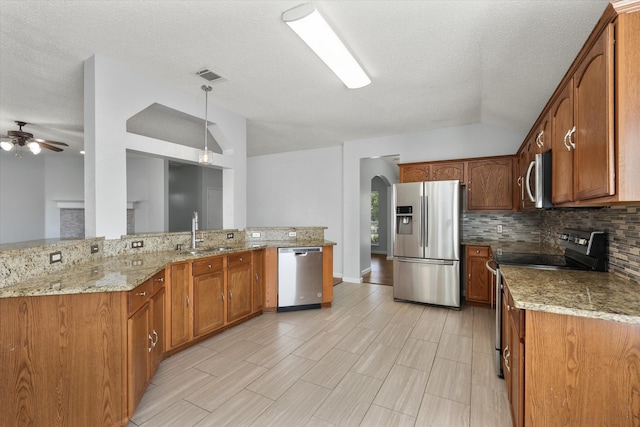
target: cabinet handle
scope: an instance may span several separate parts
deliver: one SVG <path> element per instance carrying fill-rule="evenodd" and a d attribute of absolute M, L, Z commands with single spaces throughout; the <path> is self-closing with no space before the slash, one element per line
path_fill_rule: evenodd
<path fill-rule="evenodd" d="M 186 299 L 187 307 L 189 307 L 190 301 L 190 299 L 188 295 L 187 294 Z"/>
<path fill-rule="evenodd" d="M 510 351 L 508 350 L 508 346 L 506 346 L 503 352 L 504 357 L 503 357 L 507 371 L 510 372 L 509 360 L 510 356 Z"/>
<path fill-rule="evenodd" d="M 544 142 L 542 141 L 542 137 L 544 133 L 544 131 L 540 131 L 536 138 L 536 145 L 540 148 L 542 148 L 544 146 Z"/>
<path fill-rule="evenodd" d="M 230 289 L 229 294 L 229 300 L 233 299 L 232 298 L 232 292 Z"/>
<path fill-rule="evenodd" d="M 509 311 L 512 309 L 510 305 L 507 304 L 507 308 L 506 306 L 508 312 Z"/>
<path fill-rule="evenodd" d="M 158 341 L 159 337 L 156 330 L 154 328 L 153 332 L 155 339 L 156 340 L 152 340 L 152 347 L 155 347 Z"/>
<path fill-rule="evenodd" d="M 147 295 L 146 291 L 138 293 L 134 294 L 137 296 L 140 296 L 145 297 Z"/>
<path fill-rule="evenodd" d="M 519 176 L 517 180 L 517 184 L 520 188 L 522 185 L 522 176 Z"/>
<path fill-rule="evenodd" d="M 567 141 L 567 137 L 568 138 L 571 131 L 572 130 L 568 130 L 563 139 L 564 144 L 568 151 L 571 151 L 571 147 L 569 145 Z"/>
<path fill-rule="evenodd" d="M 572 137 L 576 130 L 576 126 L 572 126 L 574 127 L 569 131 L 568 138 L 567 137 L 568 142 L 572 147 L 575 151 L 576 148 L 576 145 L 574 141 L 573 142 Z"/>
<path fill-rule="evenodd" d="M 159 277 L 161 278 L 157 278 L 156 281 L 159 282 L 163 283 L 164 281 L 164 277 Z"/>
<path fill-rule="evenodd" d="M 224 303 L 224 292 L 222 292 L 221 295 L 222 299 L 222 303 Z"/>
<path fill-rule="evenodd" d="M 151 343 L 149 347 L 148 348 L 148 352 L 151 352 L 153 347 L 153 339 L 151 335 L 152 334 L 148 334 L 148 339 L 149 339 Z"/>
<path fill-rule="evenodd" d="M 468 280 L 471 280 L 471 273 L 469 273 L 468 276 Z"/>
<path fill-rule="evenodd" d="M 259 280 L 259 277 L 257 273 L 255 275 L 255 280 L 257 284 Z"/>

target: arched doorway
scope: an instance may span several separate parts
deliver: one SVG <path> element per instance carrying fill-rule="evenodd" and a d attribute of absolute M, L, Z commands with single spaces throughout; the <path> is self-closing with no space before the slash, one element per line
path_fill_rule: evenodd
<path fill-rule="evenodd" d="M 372 283 L 393 286 L 392 245 L 392 237 L 391 214 L 392 198 L 391 184 L 387 178 L 381 175 L 376 175 L 371 180 L 371 231 L 370 235 L 371 247 L 371 265 L 370 270 L 367 274 L 363 275 L 363 282 Z"/>

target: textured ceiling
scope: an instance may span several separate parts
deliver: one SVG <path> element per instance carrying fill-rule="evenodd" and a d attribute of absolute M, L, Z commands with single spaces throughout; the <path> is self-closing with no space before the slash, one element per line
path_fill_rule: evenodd
<path fill-rule="evenodd" d="M 227 79 L 214 85 L 208 100 L 248 118 L 248 156 L 337 145 L 344 141 L 474 123 L 484 123 L 527 132 L 606 7 L 607 0 L 573 1 L 554 0 L 518 1 L 317 1 L 316 5 L 352 51 L 373 80 L 369 86 L 349 91 L 281 20 L 281 13 L 303 2 L 299 1 L 0 1 L 0 134 L 15 128 L 14 119 L 33 123 L 26 129 L 40 137 L 68 142 L 79 150 L 83 141 L 83 61 L 96 52 L 161 82 L 202 98 L 201 80 L 193 73 L 205 66 Z"/>

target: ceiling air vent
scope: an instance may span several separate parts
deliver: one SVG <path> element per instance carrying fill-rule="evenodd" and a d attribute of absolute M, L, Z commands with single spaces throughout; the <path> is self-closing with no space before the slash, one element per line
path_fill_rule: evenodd
<path fill-rule="evenodd" d="M 208 82 L 212 82 L 220 80 L 224 80 L 223 78 L 210 70 L 206 68 L 196 72 L 196 75 L 208 81 Z"/>

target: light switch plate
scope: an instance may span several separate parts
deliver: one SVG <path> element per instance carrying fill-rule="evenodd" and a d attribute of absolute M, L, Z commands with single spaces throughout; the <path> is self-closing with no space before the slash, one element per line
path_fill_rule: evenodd
<path fill-rule="evenodd" d="M 233 239 L 234 237 L 234 233 L 227 233 L 227 239 Z"/>
<path fill-rule="evenodd" d="M 297 232 L 293 231 L 290 231 L 288 234 L 289 237 L 295 237 L 297 236 Z"/>
<path fill-rule="evenodd" d="M 261 234 L 260 232 L 252 232 L 252 238 L 258 238 L 262 235 Z"/>
<path fill-rule="evenodd" d="M 62 256 L 61 251 L 58 251 L 50 253 L 50 264 L 61 262 L 62 258 Z"/>

